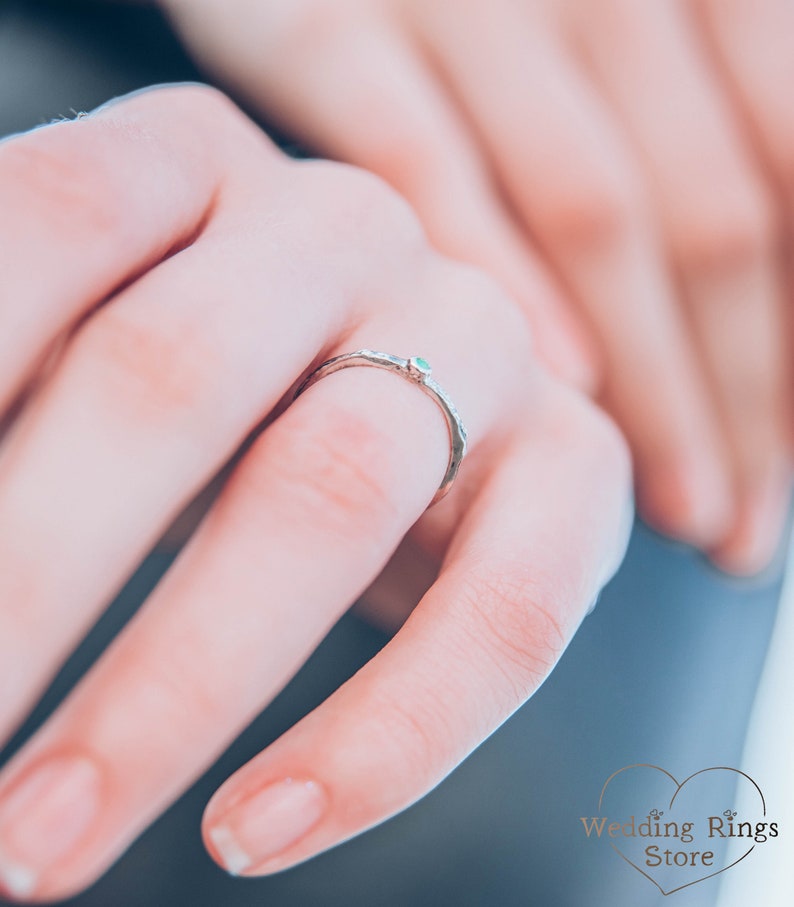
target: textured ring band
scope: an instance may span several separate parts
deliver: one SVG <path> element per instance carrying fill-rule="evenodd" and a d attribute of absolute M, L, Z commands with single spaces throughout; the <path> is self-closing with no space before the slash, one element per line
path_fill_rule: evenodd
<path fill-rule="evenodd" d="M 295 392 L 294 400 L 318 381 L 337 371 L 352 367 L 363 366 L 380 368 L 397 373 L 417 386 L 433 399 L 444 415 L 448 429 L 450 444 L 450 457 L 445 475 L 432 501 L 430 506 L 443 498 L 451 488 L 467 448 L 467 434 L 459 413 L 447 394 L 431 376 L 431 368 L 427 361 L 418 357 L 405 359 L 385 353 L 363 349 L 335 357 L 323 363 L 307 376 Z"/>

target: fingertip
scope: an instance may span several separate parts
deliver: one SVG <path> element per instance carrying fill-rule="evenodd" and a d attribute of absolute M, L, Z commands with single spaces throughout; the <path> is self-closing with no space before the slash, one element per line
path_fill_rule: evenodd
<path fill-rule="evenodd" d="M 714 566 L 724 573 L 737 578 L 749 578 L 756 577 L 767 569 L 772 561 L 774 552 L 765 547 L 761 548 L 753 545 L 745 545 L 711 550 L 707 556 Z"/>
<path fill-rule="evenodd" d="M 221 824 L 204 829 L 203 836 L 206 849 L 216 864 L 233 876 L 238 876 L 251 867 L 253 861 L 251 856 L 245 851 L 227 826 Z"/>
<path fill-rule="evenodd" d="M 694 465 L 669 463 L 661 465 L 640 481 L 639 495 L 643 515 L 648 522 L 662 533 L 706 551 L 715 547 L 723 538 L 734 517 L 734 502 L 729 483 L 720 466 L 706 463 Z"/>
<path fill-rule="evenodd" d="M 213 798 L 207 808 L 203 824 L 203 839 L 209 854 L 219 865 L 232 875 L 258 876 L 277 871 L 293 863 L 285 855 L 319 824 L 329 810 L 329 797 L 325 787 L 313 779 L 287 776 L 277 780 L 269 780 L 253 791 L 248 791 L 242 796 L 220 803 Z"/>
<path fill-rule="evenodd" d="M 791 493 L 789 480 L 776 478 L 769 480 L 750 497 L 742 502 L 731 530 L 708 552 L 713 563 L 722 570 L 733 575 L 745 577 L 755 576 L 770 569 L 780 558 L 783 547 L 782 543 Z"/>
<path fill-rule="evenodd" d="M 15 901 L 21 901 L 28 900 L 35 891 L 38 879 L 34 872 L 30 869 L 9 859 L 0 852 L 0 897 Z"/>

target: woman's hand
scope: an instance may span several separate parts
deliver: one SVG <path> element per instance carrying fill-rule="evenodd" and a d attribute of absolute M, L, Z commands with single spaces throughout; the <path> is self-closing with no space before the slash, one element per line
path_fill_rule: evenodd
<path fill-rule="evenodd" d="M 66 701 L 0 773 L 0 878 L 5 893 L 24 899 L 60 898 L 89 884 L 230 742 L 286 683 L 341 614 L 376 579 L 405 535 L 440 571 L 393 642 L 333 696 L 227 782 L 209 804 L 203 827 L 210 851 L 229 871 L 255 875 L 288 867 L 379 822 L 422 796 L 536 689 L 552 667 L 624 551 L 630 513 L 628 460 L 620 436 L 603 415 L 534 366 L 525 321 L 492 281 L 431 251 L 409 207 L 376 178 L 341 165 L 287 160 L 220 94 L 198 86 L 144 92 L 69 123 L 49 126 L 0 144 L 2 298 L 0 308 L 0 387 L 6 412 L 23 395 L 0 455 L 0 737 L 8 735 L 114 592 L 175 517 L 263 421 L 198 530 L 164 581 Z M 437 405 L 407 380 L 372 368 L 355 368 L 325 378 L 285 408 L 299 379 L 327 357 L 365 347 L 428 358 L 469 428 L 470 452 L 449 497 L 423 515 L 445 471 L 450 450 L 446 425 Z"/>
<path fill-rule="evenodd" d="M 315 148 L 378 172 L 410 200 L 441 250 L 487 268 L 524 304 L 538 335 L 540 353 L 564 375 L 592 381 L 600 369 L 599 395 L 624 429 L 636 456 L 640 508 L 654 524 L 709 551 L 727 569 L 748 573 L 763 567 L 775 549 L 786 506 L 790 472 L 789 302 L 792 287 L 783 263 L 790 248 L 794 185 L 794 127 L 789 88 L 794 82 L 794 7 L 789 0 L 303 0 L 165 0 L 164 4 L 201 62 L 270 116 Z M 595 355 L 583 360 L 583 337 L 564 340 L 571 321 L 536 260 L 539 252 L 575 302 L 593 338 Z"/>

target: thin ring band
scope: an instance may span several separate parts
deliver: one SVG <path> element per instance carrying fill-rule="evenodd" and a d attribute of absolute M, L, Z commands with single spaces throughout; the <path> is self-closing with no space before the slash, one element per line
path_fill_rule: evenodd
<path fill-rule="evenodd" d="M 467 433 L 457 409 L 443 389 L 431 376 L 431 368 L 427 361 L 419 357 L 405 359 L 378 351 L 364 349 L 337 356 L 319 365 L 297 388 L 293 400 L 324 377 L 347 368 L 361 366 L 381 368 L 398 374 L 423 390 L 437 405 L 444 415 L 448 429 L 450 444 L 450 457 L 445 475 L 429 506 L 438 502 L 448 493 L 455 479 L 467 449 Z"/>

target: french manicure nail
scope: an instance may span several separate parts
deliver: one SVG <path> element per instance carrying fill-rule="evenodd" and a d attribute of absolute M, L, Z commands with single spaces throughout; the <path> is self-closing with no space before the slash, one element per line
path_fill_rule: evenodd
<path fill-rule="evenodd" d="M 11 896 L 23 898 L 34 894 L 41 877 L 54 862 L 65 856 L 79 843 L 99 810 L 100 802 L 100 777 L 96 764 L 82 756 L 58 756 L 39 763 L 25 771 L 0 800 L 0 884 Z"/>
<path fill-rule="evenodd" d="M 315 781 L 288 778 L 271 784 L 234 806 L 207 833 L 228 873 L 238 875 L 267 860 L 275 857 L 297 842 L 315 826 L 326 812 L 328 800 L 325 790 Z"/>

